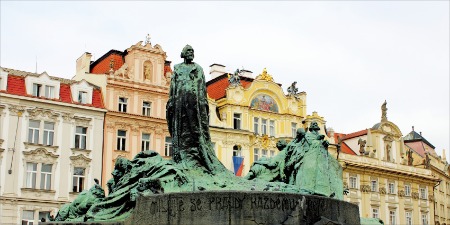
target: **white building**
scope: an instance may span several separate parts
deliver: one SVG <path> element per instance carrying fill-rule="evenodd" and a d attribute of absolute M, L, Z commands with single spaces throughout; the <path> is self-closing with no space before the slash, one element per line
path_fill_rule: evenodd
<path fill-rule="evenodd" d="M 38 74 L 4 68 L 0 68 L 0 224 L 37 224 L 40 219 L 55 214 L 62 205 L 74 200 L 79 192 L 92 186 L 95 178 L 101 179 L 104 116 L 106 111 L 104 105 L 100 88 L 82 80 L 78 82 L 61 78 L 51 77 L 45 73 Z"/>

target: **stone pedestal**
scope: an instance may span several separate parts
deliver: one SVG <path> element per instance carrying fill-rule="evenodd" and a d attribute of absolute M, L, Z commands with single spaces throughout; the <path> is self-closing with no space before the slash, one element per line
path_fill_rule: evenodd
<path fill-rule="evenodd" d="M 213 224 L 217 225 L 252 224 L 286 224 L 317 225 L 321 224 L 326 225 L 339 224 L 360 225 L 360 220 L 358 206 L 354 204 L 325 197 L 276 192 L 250 191 L 206 191 L 202 192 L 172 193 L 149 196 L 141 196 L 138 200 L 131 217 L 124 221 L 114 223 L 124 225 L 131 224 L 135 225 L 164 224 L 182 224 L 209 225 Z M 43 224 L 103 224 L 103 222 L 87 223 L 60 223 L 39 223 Z M 113 223 L 109 222 L 104 224 L 111 224 Z"/>

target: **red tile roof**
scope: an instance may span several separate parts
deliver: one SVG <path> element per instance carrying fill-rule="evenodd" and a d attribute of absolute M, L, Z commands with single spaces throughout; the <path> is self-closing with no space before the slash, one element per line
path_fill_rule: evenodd
<path fill-rule="evenodd" d="M 358 155 L 344 142 L 342 142 L 341 145 L 341 152 L 347 154 L 354 155 Z"/>
<path fill-rule="evenodd" d="M 341 135 L 342 140 L 346 140 L 357 137 L 365 135 L 369 132 L 368 131 L 366 128 L 365 130 L 363 130 L 355 132 L 348 134 L 344 134 L 342 137 Z"/>
<path fill-rule="evenodd" d="M 110 70 L 110 64 L 111 60 L 114 60 L 113 69 L 115 71 L 119 69 L 124 63 L 124 59 L 122 55 L 114 51 L 110 51 L 92 64 L 91 67 L 91 73 L 96 74 L 108 74 Z"/>
<path fill-rule="evenodd" d="M 341 152 L 344 153 L 352 155 L 357 155 L 345 142 L 341 142 Z M 334 136 L 335 143 L 337 143 L 339 142 L 338 137 L 340 137 L 342 141 L 343 139 L 344 141 L 345 134 L 337 133 L 335 133 Z"/>
<path fill-rule="evenodd" d="M 20 76 L 9 75 L 8 77 L 7 86 L 7 93 L 12 94 L 23 96 L 27 96 L 26 91 L 25 80 Z"/>
<path fill-rule="evenodd" d="M 210 98 L 212 98 L 216 100 L 226 97 L 226 89 L 229 85 L 228 79 L 228 75 L 227 74 L 223 74 L 211 80 L 206 83 L 207 88 L 207 92 Z M 241 81 L 240 79 L 241 84 L 244 88 L 248 88 L 252 82 L 254 80 L 251 78 L 241 77 Z"/>
<path fill-rule="evenodd" d="M 76 81 L 62 78 L 54 77 L 49 78 L 60 81 L 60 94 L 59 99 L 47 99 L 58 102 L 63 102 L 67 103 L 87 106 L 99 108 L 105 108 L 102 97 L 101 90 L 99 87 L 93 85 L 93 89 L 92 104 L 81 104 L 77 102 L 73 101 L 71 91 L 71 84 L 78 82 Z M 33 98 L 46 99 L 45 97 L 39 97 L 28 95 L 26 91 L 25 78 L 28 75 L 34 76 L 38 76 L 39 74 L 32 73 L 21 71 L 5 68 L 2 69 L 8 73 L 8 79 L 6 93 L 14 95 L 24 96 Z"/>

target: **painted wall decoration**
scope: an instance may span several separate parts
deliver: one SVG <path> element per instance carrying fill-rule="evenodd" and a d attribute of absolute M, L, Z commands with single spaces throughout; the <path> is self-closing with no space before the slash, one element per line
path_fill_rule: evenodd
<path fill-rule="evenodd" d="M 278 113 L 278 107 L 276 103 L 273 98 L 269 96 L 264 94 L 261 94 L 257 96 L 251 101 L 251 103 L 250 107 L 256 109 L 260 110 L 276 112 Z"/>

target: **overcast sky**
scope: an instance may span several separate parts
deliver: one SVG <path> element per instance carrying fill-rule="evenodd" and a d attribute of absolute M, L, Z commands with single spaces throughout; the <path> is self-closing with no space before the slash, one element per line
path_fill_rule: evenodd
<path fill-rule="evenodd" d="M 0 66 L 34 72 L 37 58 L 39 73 L 46 71 L 49 75 L 70 78 L 75 74 L 75 61 L 84 51 L 91 52 L 96 60 L 111 49 L 124 50 L 139 41 L 144 41 L 146 35 L 150 34 L 152 44 L 160 44 L 173 65 L 180 62 L 180 51 L 187 44 L 193 45 L 196 55 L 195 61 L 203 67 L 208 80 L 209 65 L 216 62 L 225 65 L 230 72 L 240 67 L 253 71 L 256 76 L 265 68 L 285 90 L 293 81 L 297 81 L 299 90 L 307 93 L 307 113 L 317 111 L 336 132 L 349 133 L 372 127 L 381 117 L 381 104 L 387 99 L 388 119 L 399 127 L 404 135 L 410 132 L 412 126 L 436 147 L 438 154 L 449 149 L 449 19 L 449 1 L 329 1 L 243 2 L 231 1 L 191 2 L 175 1 L 169 2 L 75 1 L 25 2 L 1 1 L 1 51 Z"/>

